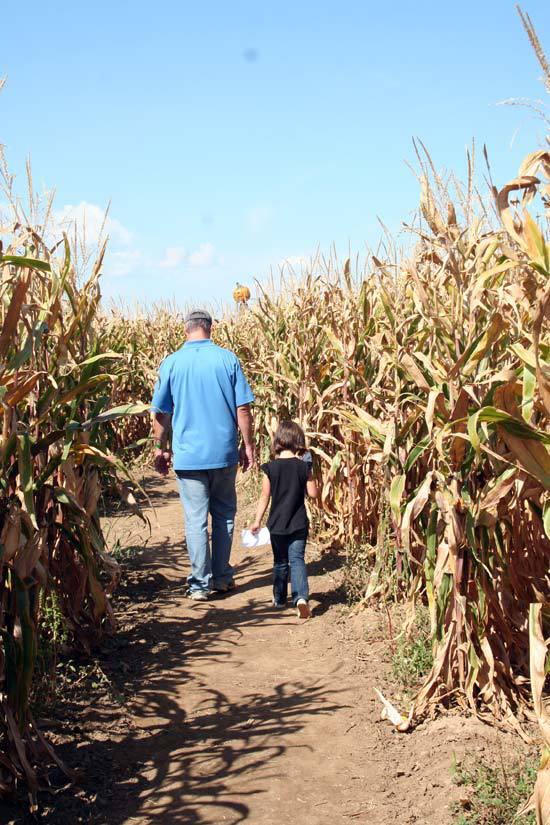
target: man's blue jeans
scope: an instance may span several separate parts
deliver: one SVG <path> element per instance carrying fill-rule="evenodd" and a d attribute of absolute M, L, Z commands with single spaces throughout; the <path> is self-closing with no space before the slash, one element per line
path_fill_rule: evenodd
<path fill-rule="evenodd" d="M 186 542 L 191 566 L 191 572 L 187 580 L 191 591 L 201 590 L 207 591 L 212 587 L 227 585 L 233 581 L 233 570 L 230 564 L 230 557 L 237 502 L 235 486 L 237 465 L 230 467 L 206 470 L 176 471 L 180 496 L 184 510 Z M 208 534 L 208 516 L 210 512 L 212 520 L 212 553 L 211 555 Z"/>
<path fill-rule="evenodd" d="M 289 567 L 291 583 L 292 601 L 295 606 L 299 598 L 308 601 L 309 595 L 307 573 L 305 562 L 305 550 L 308 532 L 304 530 L 287 535 L 270 535 L 274 559 L 273 574 L 273 594 L 275 603 L 279 605 L 286 604 L 288 587 Z"/>

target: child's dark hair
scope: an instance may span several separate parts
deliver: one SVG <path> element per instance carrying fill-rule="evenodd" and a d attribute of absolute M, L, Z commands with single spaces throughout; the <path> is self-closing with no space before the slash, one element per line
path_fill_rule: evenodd
<path fill-rule="evenodd" d="M 306 449 L 305 436 L 301 427 L 294 421 L 288 419 L 280 422 L 274 437 L 272 444 L 272 454 L 275 456 L 286 450 L 300 454 L 304 453 Z"/>

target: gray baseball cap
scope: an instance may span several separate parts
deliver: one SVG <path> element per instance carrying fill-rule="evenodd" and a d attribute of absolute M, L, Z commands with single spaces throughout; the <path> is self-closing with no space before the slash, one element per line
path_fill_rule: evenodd
<path fill-rule="evenodd" d="M 184 320 L 185 324 L 195 321 L 205 321 L 210 324 L 212 324 L 212 317 L 208 311 L 200 309 L 196 309 L 188 313 Z"/>

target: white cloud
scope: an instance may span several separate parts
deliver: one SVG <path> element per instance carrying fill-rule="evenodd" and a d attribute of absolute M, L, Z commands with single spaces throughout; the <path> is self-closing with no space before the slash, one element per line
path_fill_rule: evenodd
<path fill-rule="evenodd" d="M 131 232 L 119 221 L 106 214 L 106 210 L 97 205 L 83 201 L 76 205 L 66 205 L 52 214 L 56 226 L 53 228 L 70 233 L 74 231 L 76 225 L 78 235 L 85 239 L 86 246 L 92 246 L 97 244 L 99 240 L 108 235 L 112 242 L 126 246 L 132 242 L 133 237 Z"/>
<path fill-rule="evenodd" d="M 57 241 L 62 232 L 66 232 L 70 238 L 76 232 L 79 244 L 84 244 L 89 252 L 107 237 L 109 240 L 104 267 L 104 274 L 115 277 L 124 277 L 136 271 L 145 261 L 143 253 L 131 245 L 134 240 L 133 233 L 118 220 L 110 216 L 103 207 L 82 200 L 78 205 L 68 204 L 59 209 L 53 211 L 52 218 L 49 227 L 49 232 Z"/>
<path fill-rule="evenodd" d="M 247 225 L 250 230 L 254 232 L 259 232 L 265 228 L 271 220 L 272 214 L 272 210 L 270 207 L 262 206 L 257 206 L 248 210 L 246 218 Z"/>
<path fill-rule="evenodd" d="M 213 245 L 210 242 L 201 244 L 197 250 L 190 254 L 188 259 L 189 263 L 192 267 L 203 267 L 207 266 L 213 262 L 215 249 Z"/>
<path fill-rule="evenodd" d="M 123 277 L 128 275 L 135 271 L 139 264 L 143 263 L 142 253 L 138 250 L 124 250 L 120 251 L 108 252 L 104 268 L 105 274 L 117 277 Z"/>
<path fill-rule="evenodd" d="M 170 269 L 175 268 L 185 260 L 185 247 L 177 246 L 175 247 L 167 247 L 165 251 L 164 257 L 159 264 L 159 268 Z"/>
<path fill-rule="evenodd" d="M 67 204 L 53 212 L 49 223 L 48 234 L 58 241 L 61 231 L 73 236 L 76 229 L 79 244 L 85 244 L 86 249 L 93 254 L 93 248 L 108 236 L 109 240 L 105 262 L 103 269 L 106 276 L 120 278 L 152 270 L 167 270 L 166 277 L 171 278 L 178 267 L 205 268 L 220 263 L 214 246 L 211 242 L 200 243 L 189 255 L 182 245 L 167 246 L 160 259 L 153 259 L 146 250 L 136 248 L 133 233 L 117 219 L 105 214 L 106 210 L 96 204 L 83 201 L 77 204 Z"/>

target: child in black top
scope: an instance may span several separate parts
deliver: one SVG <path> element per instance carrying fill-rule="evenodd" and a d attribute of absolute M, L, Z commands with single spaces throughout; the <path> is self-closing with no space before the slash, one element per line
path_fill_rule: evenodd
<path fill-rule="evenodd" d="M 273 460 L 261 466 L 264 475 L 262 489 L 251 531 L 257 533 L 271 497 L 271 508 L 267 524 L 269 530 L 274 558 L 273 577 L 273 605 L 278 608 L 285 608 L 287 599 L 289 568 L 292 592 L 292 601 L 300 618 L 309 618 L 310 612 L 308 601 L 309 594 L 305 561 L 305 550 L 309 525 L 305 505 L 306 492 L 311 497 L 317 497 L 317 486 L 312 477 L 311 455 L 306 450 L 304 431 L 294 421 L 282 421 L 278 428 L 272 446 Z"/>

